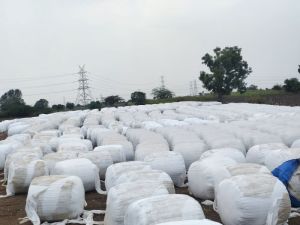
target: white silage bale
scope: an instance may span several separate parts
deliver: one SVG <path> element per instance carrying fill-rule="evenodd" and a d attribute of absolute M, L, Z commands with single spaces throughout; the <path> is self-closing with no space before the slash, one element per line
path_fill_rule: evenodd
<path fill-rule="evenodd" d="M 300 158 L 300 148 L 294 148 L 296 149 L 275 150 L 271 151 L 265 156 L 264 165 L 271 171 L 275 169 L 275 168 L 279 166 L 283 163 L 289 160 L 294 159 Z"/>
<path fill-rule="evenodd" d="M 5 162 L 7 155 L 13 151 L 12 147 L 10 146 L 12 145 L 6 144 L 1 144 L 0 147 L 0 170 L 4 169 Z"/>
<path fill-rule="evenodd" d="M 267 143 L 269 144 L 264 144 L 256 145 L 250 148 L 247 153 L 246 157 L 246 161 L 250 163 L 264 164 L 266 155 L 270 152 L 274 150 L 283 149 L 288 149 L 288 148 L 285 144 L 281 143 Z"/>
<path fill-rule="evenodd" d="M 83 185 L 81 179 L 75 176 L 42 176 L 34 179 L 33 180 L 30 185 L 27 197 L 25 210 L 28 218 L 34 225 L 40 225 L 43 221 L 49 222 L 53 222 L 62 221 L 66 219 L 75 219 L 79 217 L 84 211 L 85 201 L 85 194 Z"/>
<path fill-rule="evenodd" d="M 159 225 L 222 225 L 219 223 L 211 220 L 205 219 L 201 220 L 189 220 L 179 221 L 175 221 L 163 223 L 156 224 Z"/>
<path fill-rule="evenodd" d="M 292 148 L 300 148 L 300 139 L 295 140 L 292 144 L 291 147 Z"/>
<path fill-rule="evenodd" d="M 201 207 L 199 203 L 194 199 L 186 195 L 176 194 L 178 195 L 173 194 L 169 195 L 162 195 L 158 196 L 150 197 L 136 201 L 130 204 L 124 218 L 124 225 L 152 225 L 171 221 L 192 220 L 196 220 L 205 219 L 205 216 Z"/>
<path fill-rule="evenodd" d="M 27 159 L 23 158 L 22 160 L 13 160 L 9 165 L 9 169 L 6 190 L 7 196 L 9 196 L 21 193 L 27 193 L 30 184 L 32 180 L 36 177 L 48 175 L 49 173 L 46 163 L 42 160 L 35 160 Z"/>
<path fill-rule="evenodd" d="M 14 126 L 9 126 L 7 133 L 9 137 L 10 136 L 22 133 L 24 131 L 28 128 L 29 128 L 30 125 L 28 124 L 22 124 Z"/>
<path fill-rule="evenodd" d="M 78 176 L 82 181 L 86 192 L 95 190 L 99 193 L 101 194 L 105 194 L 105 192 L 101 190 L 101 186 L 100 182 L 99 171 L 98 167 L 91 162 L 90 160 L 82 158 L 78 158 L 80 159 L 72 159 L 61 161 L 56 163 L 54 168 L 53 171 L 53 175 L 61 175 Z"/>
<path fill-rule="evenodd" d="M 120 175 L 115 182 L 115 186 L 116 185 L 127 182 L 141 182 L 145 181 L 154 182 L 158 184 L 162 183 L 171 194 L 175 193 L 174 185 L 172 180 L 170 176 L 166 173 L 162 171 L 156 170 L 144 170 L 142 171 L 133 171 L 125 172 Z M 108 191 L 110 190 L 109 188 Z"/>
<path fill-rule="evenodd" d="M 5 140 L 9 141 L 12 140 L 17 141 L 23 144 L 23 145 L 27 145 L 30 144 L 31 138 L 32 137 L 28 134 L 15 134 L 17 135 L 13 135 L 6 138 L 8 139 Z"/>
<path fill-rule="evenodd" d="M 112 165 L 113 164 L 113 160 L 111 155 L 108 151 L 104 150 L 100 151 L 92 151 L 84 153 L 80 153 L 78 154 L 78 158 L 84 158 L 88 159 L 98 167 L 100 176 L 100 179 L 105 179 L 105 175 L 108 167 Z"/>
<path fill-rule="evenodd" d="M 148 163 L 140 161 L 133 161 L 129 162 L 123 162 L 115 164 L 112 165 L 108 167 L 106 173 L 106 177 L 105 182 L 106 190 L 108 190 L 112 187 L 116 185 L 116 182 L 117 180 L 120 176 L 123 173 L 131 171 L 135 171 L 152 170 L 152 169 Z"/>
<path fill-rule="evenodd" d="M 189 189 L 190 193 L 194 196 L 201 199 L 206 200 L 214 200 L 215 196 L 214 189 L 220 176 L 224 176 L 221 174 L 227 174 L 226 167 L 237 164 L 233 159 L 226 157 L 209 157 L 195 162 L 191 165 L 188 171 Z"/>
<path fill-rule="evenodd" d="M 57 152 L 48 154 L 43 157 L 43 159 L 46 163 L 49 170 L 49 174 L 52 175 L 53 171 L 54 168 L 56 163 L 62 161 L 69 159 L 72 159 L 77 158 L 77 152 L 73 152 L 72 151 L 68 152 Z"/>
<path fill-rule="evenodd" d="M 112 157 L 113 163 L 125 162 L 126 160 L 126 155 L 124 151 L 124 148 L 120 145 L 102 145 L 104 146 L 99 146 L 94 149 L 94 151 L 106 151 L 110 153 L 111 157 Z"/>
<path fill-rule="evenodd" d="M 80 142 L 69 142 L 65 143 L 61 143 L 58 148 L 57 152 L 67 152 L 71 151 L 76 152 L 88 152 L 89 150 L 88 148 L 84 143 Z"/>
<path fill-rule="evenodd" d="M 203 153 L 207 150 L 207 146 L 202 142 L 197 142 L 191 143 L 187 142 L 183 142 L 183 143 L 174 144 L 173 151 L 176 152 L 180 153 L 183 157 L 185 161 L 185 165 L 187 169 L 189 168 L 192 163 L 198 160 Z"/>
<path fill-rule="evenodd" d="M 291 205 L 288 193 L 284 185 L 276 178 L 270 175 L 260 174 L 258 175 L 238 175 L 224 180 L 217 186 L 216 197 L 218 205 L 218 212 L 224 225 L 237 225 L 244 224 L 267 225 L 282 225 L 286 223 L 290 215 Z"/>
<path fill-rule="evenodd" d="M 39 156 L 39 158 L 42 158 L 43 156 L 43 152 L 40 147 L 24 146 L 25 147 L 18 148 L 12 151 L 12 153 L 20 152 L 24 152 L 25 154 L 28 153 L 33 153 Z"/>
<path fill-rule="evenodd" d="M 4 179 L 5 181 L 9 178 L 8 177 L 10 165 L 12 161 L 32 161 L 36 160 L 41 159 L 41 157 L 39 153 L 33 152 L 25 152 L 22 151 L 13 153 L 7 155 L 4 167 Z"/>
<path fill-rule="evenodd" d="M 208 157 L 212 157 L 216 156 L 223 157 L 228 157 L 234 160 L 239 163 L 245 163 L 246 161 L 244 154 L 239 150 L 234 148 L 221 148 L 219 149 L 212 149 L 205 152 L 201 155 L 200 160 Z"/>
<path fill-rule="evenodd" d="M 224 171 L 221 173 L 218 174 L 220 175 L 216 178 L 215 183 L 215 191 L 216 193 L 216 188 L 220 182 L 228 178 L 239 175 L 259 174 L 261 174 L 272 175 L 270 170 L 266 167 L 262 165 L 249 163 L 238 163 L 238 164 L 227 166 L 226 166 Z M 216 198 L 215 200 L 215 204 L 217 204 L 216 202 Z"/>
<path fill-rule="evenodd" d="M 149 197 L 160 195 L 165 195 L 169 194 L 167 190 L 163 184 L 159 184 L 145 181 L 146 182 L 129 182 L 118 185 L 111 188 L 107 196 L 106 211 L 104 222 L 105 225 L 124 225 L 124 217 L 126 212 L 129 205 L 135 201 Z"/>
<path fill-rule="evenodd" d="M 184 183 L 186 179 L 186 172 L 185 163 L 183 158 L 181 154 L 175 152 L 167 151 L 165 152 L 153 153 L 145 157 L 144 161 L 148 163 L 151 167 L 152 169 L 159 170 L 166 172 L 171 178 L 172 179 L 175 186 L 180 187 L 184 186 Z"/>
<path fill-rule="evenodd" d="M 157 142 L 153 143 L 150 141 L 148 142 L 143 142 L 139 143 L 136 147 L 135 156 L 135 160 L 139 161 L 143 161 L 147 156 L 153 153 L 156 153 L 169 152 L 169 148 L 167 144 L 166 146 L 166 143 L 161 143 Z"/>

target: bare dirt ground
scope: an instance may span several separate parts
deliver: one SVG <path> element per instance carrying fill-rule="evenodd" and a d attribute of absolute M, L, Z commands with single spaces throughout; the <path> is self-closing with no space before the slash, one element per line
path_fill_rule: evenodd
<path fill-rule="evenodd" d="M 21 195 L 18 195 L 6 198 L 0 198 L 0 225 L 19 225 L 19 218 L 23 218 L 26 217 L 25 209 L 26 199 L 26 195 L 25 194 Z M 99 194 L 95 192 L 87 192 L 86 195 L 86 199 L 87 205 L 86 210 L 105 210 L 106 206 L 106 196 Z M 221 223 L 219 215 L 213 210 L 212 206 L 206 206 L 201 204 L 204 212 L 207 218 Z M 176 194 L 189 194 L 187 188 L 176 188 Z M 294 218 L 289 221 L 289 225 L 300 225 L 300 217 L 297 218 Z M 5 195 L 6 191 L 4 186 L 0 185 L 0 195 Z M 103 216 L 98 215 L 94 217 L 94 221 L 103 221 Z M 0 133 L 0 140 L 7 138 L 5 134 Z M 0 180 L 4 179 L 3 178 L 3 171 L 0 171 L 1 177 L 0 175 Z M 32 225 L 28 222 L 22 225 Z M 196 199 L 200 204 L 202 200 Z"/>

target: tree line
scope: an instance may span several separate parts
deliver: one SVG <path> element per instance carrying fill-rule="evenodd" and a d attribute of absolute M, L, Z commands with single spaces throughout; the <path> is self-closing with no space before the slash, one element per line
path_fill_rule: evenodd
<path fill-rule="evenodd" d="M 245 79 L 252 73 L 252 69 L 244 59 L 241 53 L 242 49 L 236 46 L 232 47 L 226 47 L 222 49 L 218 47 L 213 50 L 213 54 L 206 53 L 202 58 L 202 63 L 207 66 L 208 70 L 206 71 L 200 71 L 199 80 L 203 83 L 203 87 L 207 89 L 211 93 L 216 95 L 218 100 L 222 102 L 225 95 L 229 95 L 234 91 L 241 93 L 248 91 L 253 91 L 259 88 L 255 85 L 247 86 Z M 49 113 L 67 110 L 86 109 L 100 109 L 104 107 L 110 107 L 130 105 L 142 105 L 146 104 L 146 94 L 141 91 L 136 91 L 132 93 L 129 101 L 126 101 L 118 95 L 109 96 L 103 99 L 103 101 L 91 101 L 88 105 L 84 106 L 68 102 L 65 105 L 61 104 L 55 104 L 50 107 L 49 102 L 45 99 L 39 99 L 33 106 L 27 105 L 22 97 L 22 92 L 18 89 L 12 89 L 2 95 L 0 99 L 0 117 L 18 117 L 35 116 L 44 113 Z M 272 87 L 273 90 L 283 91 L 294 93 L 300 92 L 300 81 L 296 78 L 293 78 L 284 80 L 284 84 L 277 84 Z M 176 95 L 172 91 L 163 86 L 152 89 L 153 100 L 167 99 L 171 99 Z M 297 71 L 300 73 L 300 64 Z"/>

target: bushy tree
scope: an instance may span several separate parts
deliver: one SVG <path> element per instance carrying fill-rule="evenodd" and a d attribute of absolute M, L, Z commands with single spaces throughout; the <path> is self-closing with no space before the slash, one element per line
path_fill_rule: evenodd
<path fill-rule="evenodd" d="M 101 109 L 101 105 L 100 101 L 91 101 L 88 106 L 90 110 L 91 109 L 99 109 L 100 110 Z"/>
<path fill-rule="evenodd" d="M 242 93 L 246 91 L 246 85 L 245 80 L 252 71 L 247 62 L 243 58 L 241 54 L 242 49 L 236 46 L 232 47 L 226 47 L 222 49 L 218 47 L 214 49 L 214 55 L 206 54 L 202 57 L 202 63 L 208 67 L 210 72 L 201 71 L 199 79 L 203 82 L 203 86 L 208 90 L 218 95 L 218 100 L 223 102 L 223 96 L 228 95 L 235 89 Z"/>
<path fill-rule="evenodd" d="M 290 79 L 286 79 L 284 82 L 284 83 L 283 87 L 285 91 L 290 92 L 294 92 L 292 93 L 299 92 L 300 90 L 300 83 L 298 79 L 296 78 L 292 78 Z"/>
<path fill-rule="evenodd" d="M 43 110 L 49 108 L 49 102 L 45 99 L 41 99 L 39 100 L 34 104 L 34 108 L 37 110 Z"/>
<path fill-rule="evenodd" d="M 56 111 L 63 111 L 65 108 L 65 106 L 61 104 L 56 104 L 58 105 L 54 104 L 56 105 L 52 105 L 52 109 Z"/>
<path fill-rule="evenodd" d="M 251 85 L 248 87 L 247 86 L 247 90 L 253 90 L 251 91 L 258 90 L 258 86 L 253 84 Z"/>
<path fill-rule="evenodd" d="M 163 87 L 160 87 L 152 89 L 152 94 L 154 99 L 167 99 L 172 98 L 174 97 L 174 93 L 171 91 Z"/>
<path fill-rule="evenodd" d="M 133 104 L 138 105 L 145 105 L 146 99 L 146 94 L 144 92 L 138 91 L 134 91 L 136 92 L 131 93 L 131 100 Z"/>
<path fill-rule="evenodd" d="M 122 98 L 117 95 L 113 96 L 109 96 L 104 99 L 105 105 L 108 106 L 113 106 L 117 103 L 124 101 L 123 98 Z"/>
<path fill-rule="evenodd" d="M 273 90 L 278 90 L 278 91 L 283 89 L 282 85 L 277 84 L 273 86 L 272 89 Z"/>
<path fill-rule="evenodd" d="M 69 110 L 73 110 L 75 108 L 75 104 L 73 103 L 67 102 L 66 104 L 66 108 Z"/>
<path fill-rule="evenodd" d="M 2 95 L 0 99 L 0 107 L 2 111 L 6 111 L 8 110 L 15 105 L 25 105 L 25 103 L 22 97 L 22 93 L 21 90 L 17 89 L 12 89 Z"/>

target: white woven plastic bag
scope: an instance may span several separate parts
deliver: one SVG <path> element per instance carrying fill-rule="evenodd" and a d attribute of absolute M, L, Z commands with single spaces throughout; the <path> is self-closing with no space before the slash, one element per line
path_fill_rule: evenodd
<path fill-rule="evenodd" d="M 110 190 L 107 197 L 107 205 L 105 217 L 105 225 L 124 225 L 124 217 L 127 209 L 130 204 L 138 200 L 148 197 L 159 195 L 164 195 L 168 194 L 168 192 L 164 185 L 145 181 L 146 182 L 129 182 L 123 183 L 112 188 Z"/>
<path fill-rule="evenodd" d="M 124 225 L 151 225 L 158 224 L 164 222 L 186 220 L 194 220 L 205 219 L 203 211 L 199 203 L 194 199 L 186 195 L 176 194 L 169 195 L 163 195 L 145 198 L 141 200 L 135 201 L 134 203 L 130 204 L 124 218 Z"/>
<path fill-rule="evenodd" d="M 187 177 L 184 159 L 180 153 L 173 152 L 169 151 L 165 152 L 153 153 L 147 156 L 144 160 L 146 162 L 154 169 L 163 171 L 167 173 L 172 179 L 175 186 L 180 187 L 184 186 L 184 183 Z"/>
<path fill-rule="evenodd" d="M 258 175 L 239 175 L 223 180 L 217 187 L 216 194 L 216 198 L 218 205 L 218 212 L 224 225 L 237 225 L 244 224 L 267 225 L 282 225 L 286 223 L 289 217 L 291 206 L 288 193 L 285 187 L 281 182 L 271 175 L 260 174 Z"/>
<path fill-rule="evenodd" d="M 95 190 L 99 193 L 101 194 L 105 194 L 106 192 L 101 190 L 100 179 L 99 174 L 99 170 L 97 166 L 93 164 L 90 160 L 82 158 L 78 159 L 73 159 L 61 161 L 57 163 L 56 164 L 53 170 L 53 175 L 61 175 L 78 176 L 82 181 L 86 192 Z"/>
<path fill-rule="evenodd" d="M 34 179 L 31 184 L 28 192 L 25 209 L 27 216 L 34 225 L 39 225 L 43 221 L 51 222 L 60 221 L 67 219 L 75 219 L 83 213 L 85 204 L 85 193 L 83 185 L 81 179 L 75 176 L 42 176 Z"/>

